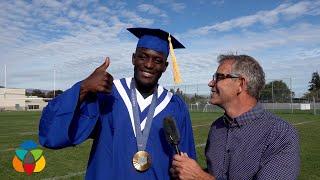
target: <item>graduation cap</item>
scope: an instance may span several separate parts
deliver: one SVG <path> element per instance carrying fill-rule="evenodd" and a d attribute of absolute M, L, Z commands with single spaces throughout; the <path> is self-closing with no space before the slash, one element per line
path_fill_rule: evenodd
<path fill-rule="evenodd" d="M 182 82 L 179 69 L 173 49 L 184 48 L 185 48 L 179 41 L 167 32 L 160 29 L 140 28 L 127 28 L 127 30 L 136 36 L 139 40 L 137 44 L 137 48 L 141 47 L 150 49 L 154 50 L 158 52 L 162 52 L 167 57 L 170 51 L 170 53 L 173 65 L 173 69 L 174 81 L 176 84 Z"/>

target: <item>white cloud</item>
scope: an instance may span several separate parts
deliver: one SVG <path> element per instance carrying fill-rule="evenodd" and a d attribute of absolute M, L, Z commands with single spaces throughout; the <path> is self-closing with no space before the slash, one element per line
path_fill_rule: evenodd
<path fill-rule="evenodd" d="M 298 17 L 305 14 L 313 15 L 317 15 L 315 14 L 310 13 L 310 12 L 316 9 L 319 9 L 320 3 L 320 1 L 304 1 L 291 5 L 290 5 L 280 10 L 279 9 L 279 14 L 281 14 L 285 16 L 290 19 Z"/>
<path fill-rule="evenodd" d="M 53 67 L 55 65 L 57 69 L 57 87 L 63 89 L 86 76 L 98 65 L 102 62 L 105 56 L 111 56 L 113 61 L 110 71 L 115 72 L 128 72 L 128 62 L 131 63 L 131 55 L 134 45 L 119 41 L 119 34 L 123 32 L 125 28 L 132 26 L 148 26 L 152 24 L 154 20 L 144 18 L 138 15 L 134 12 L 124 8 L 127 3 L 109 1 L 113 6 L 108 7 L 101 5 L 97 6 L 97 2 L 91 1 L 68 2 L 44 1 L 38 0 L 31 3 L 23 1 L 0 2 L 0 6 L 3 10 L 0 13 L 0 24 L 2 28 L 0 30 L 0 51 L 2 55 L 0 59 L 0 67 L 2 68 L 5 63 L 8 67 L 8 83 L 17 87 L 21 87 L 28 88 L 38 86 L 38 88 L 50 88 L 47 83 L 41 83 L 51 80 Z"/>
<path fill-rule="evenodd" d="M 55 9 L 57 9 L 57 10 L 63 7 L 63 4 L 62 3 L 55 0 L 49 0 L 51 1 L 43 0 L 33 0 L 33 4 L 34 4 L 41 7 L 47 7 Z"/>
<path fill-rule="evenodd" d="M 183 3 L 173 3 L 169 5 L 171 6 L 173 11 L 177 12 L 182 13 L 183 11 L 186 7 L 187 6 Z"/>
<path fill-rule="evenodd" d="M 105 4 L 89 1 L 64 1 L 60 2 L 35 1 L 31 3 L 24 1 L 1 2 L 0 21 L 0 74 L 4 64 L 8 66 L 8 85 L 12 87 L 20 87 L 25 88 L 36 87 L 46 89 L 52 89 L 53 67 L 56 67 L 57 88 L 66 89 L 76 82 L 88 76 L 95 68 L 101 64 L 105 56 L 111 56 L 111 64 L 108 70 L 116 78 L 132 76 L 131 56 L 135 46 L 135 38 L 126 33 L 125 28 L 135 26 L 152 26 L 158 19 L 151 19 L 150 15 L 160 16 L 164 13 L 169 16 L 170 11 L 164 11 L 158 7 L 169 9 L 168 3 L 157 6 L 142 3 L 137 9 L 129 8 L 127 3 L 119 1 L 109 1 Z M 219 53 L 234 52 L 250 54 L 258 59 L 266 70 L 267 78 L 271 79 L 292 77 L 294 91 L 302 93 L 305 89 L 303 86 L 310 80 L 312 71 L 320 70 L 319 56 L 320 25 L 316 23 L 296 21 L 287 23 L 284 27 L 280 22 L 294 18 L 301 19 L 308 15 L 314 16 L 319 15 L 320 1 L 304 1 L 293 4 L 283 4 L 270 11 L 261 11 L 249 16 L 243 16 L 216 24 L 204 26 L 194 31 L 205 35 L 196 37 L 193 34 L 187 38 L 188 34 L 183 33 L 175 35 L 178 39 L 183 41 L 187 49 L 176 50 L 177 57 L 184 83 L 189 84 L 201 83 L 206 85 L 217 67 L 216 58 Z M 161 84 L 173 84 L 171 60 L 166 72 L 161 79 Z M 185 3 L 175 6 L 169 7 L 175 7 L 180 13 L 186 9 Z M 258 30 L 249 27 L 257 24 L 264 25 Z M 0 75 L 0 85 L 3 81 L 3 74 Z M 238 31 L 230 31 L 234 29 Z"/>
<path fill-rule="evenodd" d="M 149 19 L 143 18 L 139 16 L 134 12 L 130 11 L 125 11 L 121 12 L 122 17 L 125 17 L 128 21 L 141 26 L 151 26 L 149 25 L 153 24 L 154 20 L 153 19 Z"/>
<path fill-rule="evenodd" d="M 170 9 L 175 12 L 182 13 L 184 12 L 182 11 L 186 8 L 186 4 L 184 3 L 179 3 L 175 1 L 169 0 L 159 0 L 155 1 L 155 3 L 160 4 L 162 4 L 168 7 L 168 9 Z"/>
<path fill-rule="evenodd" d="M 139 5 L 138 5 L 137 9 L 139 10 L 137 11 L 144 12 L 148 13 L 152 15 L 157 15 L 164 18 L 167 17 L 168 17 L 166 13 L 160 9 L 153 5 L 147 4 L 141 4 Z"/>
<path fill-rule="evenodd" d="M 214 72 L 217 66 L 216 61 L 217 55 L 221 53 L 237 52 L 239 54 L 247 54 L 257 58 L 265 70 L 267 79 L 284 79 L 288 84 L 291 77 L 292 81 L 292 86 L 298 97 L 303 95 L 307 90 L 308 81 L 310 81 L 311 73 L 320 69 L 320 62 L 319 64 L 320 54 L 319 46 L 320 38 L 320 24 L 298 23 L 300 24 L 294 24 L 288 27 L 282 27 L 271 29 L 266 29 L 257 32 L 247 30 L 224 34 L 213 34 L 201 37 L 188 39 L 182 34 L 181 39 L 187 40 L 188 48 L 183 56 L 177 56 L 181 65 L 185 71 L 183 74 L 185 79 L 197 79 L 197 83 L 204 84 L 208 82 L 209 74 Z M 170 82 L 170 76 L 166 82 Z"/>
<path fill-rule="evenodd" d="M 215 0 L 211 2 L 213 5 L 221 5 L 225 3 L 225 1 L 223 0 Z"/>
<path fill-rule="evenodd" d="M 293 5 L 289 4 L 282 4 L 273 10 L 267 11 L 260 11 L 253 15 L 245 16 L 218 23 L 201 27 L 194 30 L 190 30 L 189 33 L 191 35 L 204 35 L 215 31 L 219 32 L 228 31 L 237 28 L 243 28 L 251 26 L 257 23 L 267 24 L 269 25 L 277 23 L 282 16 L 287 19 L 292 19 L 304 15 L 319 15 L 320 1 L 312 2 L 314 1 L 303 1 Z M 315 13 L 309 13 L 313 11 Z"/>

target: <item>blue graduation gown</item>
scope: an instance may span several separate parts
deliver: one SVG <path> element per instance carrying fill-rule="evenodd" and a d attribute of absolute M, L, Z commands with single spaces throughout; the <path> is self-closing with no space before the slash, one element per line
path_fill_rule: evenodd
<path fill-rule="evenodd" d="M 114 80 L 111 94 L 107 94 L 99 93 L 95 96 L 89 98 L 77 107 L 79 96 L 81 82 L 76 83 L 73 87 L 67 90 L 62 94 L 51 101 L 43 111 L 39 127 L 39 138 L 40 144 L 48 148 L 58 149 L 79 144 L 89 138 L 94 139 L 91 151 L 86 174 L 86 179 L 170 179 L 170 175 L 169 170 L 174 152 L 173 147 L 167 143 L 163 130 L 163 119 L 167 116 L 173 116 L 180 132 L 181 140 L 179 146 L 181 151 L 186 152 L 191 158 L 196 159 L 195 149 L 191 121 L 186 105 L 180 97 L 171 93 L 159 85 L 158 90 L 158 94 L 157 103 L 146 148 L 146 150 L 151 156 L 152 165 L 146 172 L 139 172 L 135 170 L 132 164 L 132 159 L 137 150 L 133 117 L 132 106 L 130 100 L 131 95 L 129 90 L 131 78 L 124 78 L 119 80 Z M 144 99 L 137 90 L 137 98 L 139 106 L 141 125 L 141 129 L 143 130 L 149 106 L 151 102 L 152 96 Z"/>

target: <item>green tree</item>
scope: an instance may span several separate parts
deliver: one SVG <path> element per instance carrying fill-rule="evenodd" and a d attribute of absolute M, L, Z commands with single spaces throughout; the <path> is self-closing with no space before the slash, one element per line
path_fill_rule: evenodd
<path fill-rule="evenodd" d="M 34 89 L 31 94 L 33 96 L 42 97 L 46 97 L 45 93 L 39 89 Z"/>
<path fill-rule="evenodd" d="M 293 97 L 295 95 L 282 80 L 277 80 L 267 83 L 264 88 L 261 92 L 260 96 L 260 100 L 264 102 L 290 102 L 292 96 Z"/>
<path fill-rule="evenodd" d="M 314 97 L 316 101 L 320 101 L 320 77 L 318 72 L 313 72 L 312 75 L 311 81 L 309 83 L 309 87 L 308 92 L 304 94 L 304 98 L 309 99 L 307 100 L 312 101 L 313 97 Z"/>
<path fill-rule="evenodd" d="M 55 97 L 63 93 L 63 91 L 61 90 L 55 90 L 55 94 L 54 91 L 49 91 L 46 95 L 47 98 L 53 98 L 55 95 Z"/>
<path fill-rule="evenodd" d="M 320 77 L 318 72 L 313 72 L 311 81 L 309 83 L 309 89 L 307 89 L 311 92 L 315 91 L 320 90 Z"/>

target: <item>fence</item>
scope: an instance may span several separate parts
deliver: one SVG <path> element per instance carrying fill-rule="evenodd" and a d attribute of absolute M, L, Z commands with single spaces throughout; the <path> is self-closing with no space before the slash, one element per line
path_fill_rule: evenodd
<path fill-rule="evenodd" d="M 311 98 L 295 98 L 293 93 L 287 88 L 282 89 L 275 87 L 270 88 L 262 90 L 259 102 L 260 101 L 267 110 L 274 111 L 278 111 L 292 113 L 298 113 L 302 111 L 306 113 L 311 112 L 309 113 L 316 114 L 320 114 L 320 102 L 319 97 Z M 189 85 L 169 86 L 165 86 L 172 92 L 182 97 L 188 105 L 190 111 L 205 112 L 221 112 L 222 109 L 209 103 L 210 97 L 210 89 L 207 84 L 193 84 Z"/>

